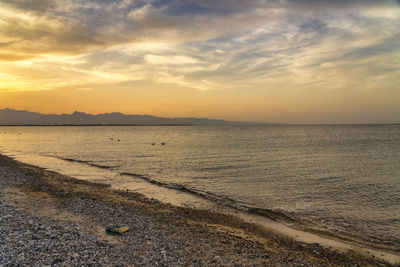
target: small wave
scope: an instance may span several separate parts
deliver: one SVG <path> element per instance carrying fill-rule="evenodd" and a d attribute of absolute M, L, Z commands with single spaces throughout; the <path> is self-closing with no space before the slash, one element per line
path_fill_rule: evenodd
<path fill-rule="evenodd" d="M 152 184 L 166 188 L 176 190 L 198 196 L 211 201 L 218 204 L 232 208 L 245 211 L 254 214 L 269 218 L 278 221 L 283 221 L 288 223 L 292 223 L 296 221 L 295 219 L 285 214 L 285 213 L 268 209 L 263 209 L 247 205 L 225 196 L 218 195 L 208 191 L 198 190 L 192 189 L 180 184 L 172 183 L 166 183 L 155 180 L 143 175 L 134 173 L 122 172 L 121 171 L 120 175 L 129 176 L 141 179 Z"/>
<path fill-rule="evenodd" d="M 227 170 L 236 168 L 239 166 L 229 165 L 227 166 L 222 166 L 208 167 L 204 167 L 199 169 L 199 171 L 214 171 Z"/>
<path fill-rule="evenodd" d="M 121 172 L 120 175 L 129 176 L 142 179 L 143 180 L 152 184 L 153 184 L 167 188 L 183 191 L 191 191 L 182 185 L 176 184 L 170 184 L 161 182 L 150 178 L 140 174 L 124 172 Z"/>
<path fill-rule="evenodd" d="M 69 158 L 64 158 L 55 156 L 47 155 L 45 156 L 47 156 L 55 158 L 66 161 L 71 162 L 85 164 L 94 167 L 104 169 L 111 169 L 121 167 L 118 165 L 112 166 L 96 164 L 89 161 L 82 160 Z"/>
<path fill-rule="evenodd" d="M 356 243 L 374 248 L 380 249 L 382 248 L 398 252 L 398 249 L 394 249 L 396 244 L 388 242 L 377 245 L 371 242 L 361 239 L 357 236 L 353 236 L 348 234 L 344 235 L 339 233 L 330 231 L 327 229 L 323 229 L 319 227 L 314 223 L 304 218 L 297 218 L 297 216 L 292 216 L 284 211 L 261 208 L 242 203 L 228 197 L 219 195 L 206 191 L 192 189 L 180 184 L 172 183 L 165 183 L 150 178 L 144 175 L 126 172 L 121 172 L 120 175 L 129 176 L 141 179 L 152 184 L 166 188 L 176 190 L 197 196 L 211 201 L 220 205 L 243 211 L 270 219 L 276 221 L 298 227 L 303 230 L 314 233 L 341 239 L 347 241 Z"/>
<path fill-rule="evenodd" d="M 282 221 L 292 223 L 296 222 L 298 221 L 289 216 L 282 212 L 275 211 L 270 209 L 266 209 L 253 207 L 248 207 L 247 209 L 248 212 L 265 217 L 278 221 Z"/>

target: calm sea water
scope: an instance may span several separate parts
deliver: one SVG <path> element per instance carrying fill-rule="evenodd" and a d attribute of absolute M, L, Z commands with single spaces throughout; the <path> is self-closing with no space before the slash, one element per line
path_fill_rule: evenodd
<path fill-rule="evenodd" d="M 387 246 L 395 249 L 400 247 L 400 127 L 390 126 L 254 126 L 175 127 L 164 126 L 160 127 L 0 127 L 0 152 L 42 166 L 82 178 L 100 177 L 102 182 L 115 182 L 122 177 L 136 181 L 147 179 L 160 185 L 187 189 L 238 207 L 255 207 L 263 210 L 267 216 L 286 215 L 277 217 L 282 220 L 285 216 L 310 227 L 365 242 Z"/>

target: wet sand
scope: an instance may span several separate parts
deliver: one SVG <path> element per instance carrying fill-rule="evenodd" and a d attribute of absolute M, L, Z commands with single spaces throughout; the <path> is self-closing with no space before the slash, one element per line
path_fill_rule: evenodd
<path fill-rule="evenodd" d="M 87 182 L 15 161 L 5 156 L 0 156 L 0 265 L 33 265 L 76 266 L 99 265 L 127 266 L 131 265 L 152 266 L 302 266 L 390 266 L 391 264 L 375 257 L 367 257 L 351 250 L 341 251 L 324 247 L 316 243 L 305 243 L 278 232 L 244 220 L 234 215 L 165 204 L 145 197 L 141 194 L 114 189 L 107 185 Z M 121 225 L 130 227 L 129 231 L 119 236 L 110 236 L 105 233 L 105 227 Z"/>

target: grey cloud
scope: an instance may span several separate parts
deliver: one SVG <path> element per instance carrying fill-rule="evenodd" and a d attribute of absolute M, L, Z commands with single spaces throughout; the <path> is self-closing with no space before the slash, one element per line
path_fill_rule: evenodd
<path fill-rule="evenodd" d="M 10 41 L 12 42 L 0 42 L 0 47 L 6 47 L 11 45 L 15 43 L 16 42 Z"/>
<path fill-rule="evenodd" d="M 217 70 L 207 73 L 203 72 L 191 74 L 191 77 L 219 79 L 229 76 L 230 81 L 239 82 L 245 80 L 248 84 L 254 79 L 262 78 L 267 82 L 270 78 L 279 74 L 290 77 L 292 69 L 299 69 L 303 72 L 324 75 L 337 75 L 336 79 L 344 79 L 352 73 L 368 73 L 371 77 L 394 69 L 392 64 L 388 63 L 384 66 L 373 66 L 361 62 L 376 61 L 376 58 L 386 55 L 394 55 L 400 52 L 396 45 L 399 41 L 399 30 L 396 32 L 393 20 L 391 22 L 359 17 L 351 13 L 345 13 L 338 17 L 336 14 L 327 15 L 322 13 L 310 19 L 306 17 L 296 19 L 295 23 L 289 20 L 280 22 L 278 27 L 269 30 L 253 37 L 249 38 L 250 32 L 243 32 L 237 36 L 231 35 L 224 36 L 196 45 L 197 51 L 191 45 L 192 52 L 200 57 L 202 54 L 209 55 L 216 51 L 222 51 L 217 53 L 212 63 L 220 63 L 221 67 Z M 340 73 L 338 68 L 333 67 L 325 69 L 320 66 L 328 62 L 333 63 L 341 68 L 346 69 L 348 73 Z M 344 24 L 337 27 L 337 20 Z M 323 82 L 315 78 L 315 84 Z M 386 32 L 378 31 L 386 27 Z M 388 39 L 384 35 L 393 36 Z M 295 67 L 294 63 L 302 65 Z M 355 69 L 350 68 L 354 63 Z M 374 41 L 374 37 L 380 37 Z M 236 81 L 235 77 L 241 77 Z M 310 86 L 314 83 L 310 80 Z M 346 25 L 352 29 L 348 29 Z"/>
<path fill-rule="evenodd" d="M 345 53 L 339 57 L 335 57 L 332 61 L 348 60 L 352 60 L 357 61 L 365 58 L 378 56 L 387 54 L 400 53 L 400 34 L 397 35 L 385 40 L 385 42 L 380 43 L 363 47 L 349 51 Z"/>
<path fill-rule="evenodd" d="M 295 7 L 303 7 L 312 8 L 314 7 L 319 8 L 323 7 L 324 8 L 343 8 L 359 6 L 384 6 L 393 5 L 399 2 L 399 0 L 337 0 L 333 1 L 329 0 L 287 0 L 287 3 Z"/>
<path fill-rule="evenodd" d="M 3 0 L 2 2 L 9 5 L 19 9 L 21 10 L 30 11 L 41 12 L 53 9 L 56 5 L 56 1 L 52 0 Z"/>

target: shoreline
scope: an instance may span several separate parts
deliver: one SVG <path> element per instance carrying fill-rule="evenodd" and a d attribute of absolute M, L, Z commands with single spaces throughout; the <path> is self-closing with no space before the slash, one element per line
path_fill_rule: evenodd
<path fill-rule="evenodd" d="M 34 166 L 19 162 L 0 154 L 0 179 L 5 180 L 10 176 L 17 177 L 16 181 L 1 182 L 1 196 L 4 201 L 3 207 L 14 203 L 16 209 L 25 214 L 55 220 L 57 225 L 67 228 L 74 224 L 83 225 L 80 230 L 107 244 L 106 248 L 112 250 L 113 246 L 126 252 L 115 255 L 111 253 L 112 259 L 124 259 L 122 265 L 137 264 L 152 265 L 156 262 L 166 265 L 229 265 L 238 263 L 240 265 L 322 265 L 326 266 L 351 265 L 390 266 L 390 264 L 380 259 L 365 256 L 349 250 L 339 251 L 327 248 L 315 243 L 310 244 L 295 240 L 289 236 L 245 220 L 240 216 L 184 207 L 177 207 L 147 198 L 141 194 L 113 189 L 106 185 L 80 180 Z M 104 230 L 111 222 L 118 223 L 123 220 L 132 230 L 118 237 L 104 235 Z M 136 251 L 133 244 L 148 248 L 144 251 Z M 146 223 L 133 222 L 139 218 L 146 219 Z M 103 245 L 92 249 L 103 249 Z M 151 231 L 145 228 L 153 225 Z M 173 244 L 178 244 L 173 248 L 169 248 Z M 153 243 L 152 238 L 159 240 Z M 191 251 L 184 254 L 180 251 Z M 76 258 L 80 259 L 79 252 Z M 283 232 L 288 231 L 284 227 Z"/>
<path fill-rule="evenodd" d="M 106 174 L 102 173 L 90 178 L 80 175 L 76 171 L 65 173 L 65 169 L 53 168 L 52 166 L 58 162 L 50 164 L 33 161 L 29 158 L 17 156 L 15 160 L 69 176 L 91 182 L 108 184 L 114 189 L 125 191 L 137 192 L 144 195 L 145 197 L 155 199 L 161 202 L 181 207 L 187 207 L 195 209 L 207 210 L 239 217 L 243 220 L 250 223 L 255 223 L 270 230 L 289 237 L 301 242 L 310 243 L 317 243 L 327 248 L 331 247 L 343 251 L 351 249 L 365 256 L 373 256 L 392 262 L 400 262 L 400 251 L 398 247 L 385 245 L 386 244 L 373 243 L 350 236 L 328 231 L 315 226 L 309 223 L 300 221 L 287 216 L 286 214 L 241 203 L 225 197 L 221 197 L 205 191 L 197 191 L 178 184 L 169 184 L 158 181 L 136 173 L 118 172 L 113 172 L 113 166 L 99 165 L 91 163 L 86 161 L 52 156 L 46 156 L 58 161 L 58 160 L 70 163 L 69 169 L 74 169 L 78 166 L 87 168 L 100 169 L 111 173 Z M 118 179 L 108 179 L 106 175 L 115 175 L 119 175 Z M 120 179 L 124 177 L 135 178 L 135 180 L 127 179 Z M 81 171 L 87 171 L 91 172 L 91 169 Z"/>

